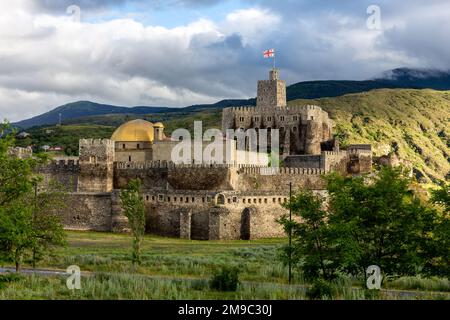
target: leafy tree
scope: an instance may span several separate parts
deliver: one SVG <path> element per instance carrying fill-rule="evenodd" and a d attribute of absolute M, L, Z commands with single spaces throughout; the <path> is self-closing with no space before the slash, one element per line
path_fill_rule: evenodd
<path fill-rule="evenodd" d="M 45 191 L 37 193 L 37 190 L 41 179 L 35 179 L 34 184 L 34 195 L 31 199 L 32 203 L 28 204 L 33 207 L 33 216 L 32 220 L 33 224 L 33 234 L 32 255 L 31 260 L 34 269 L 37 263 L 56 246 L 64 246 L 66 243 L 66 237 L 62 223 L 57 211 L 54 209 L 58 208 L 58 211 L 67 209 L 66 200 L 67 193 L 65 187 L 55 181 L 49 181 L 48 185 Z"/>
<path fill-rule="evenodd" d="M 343 255 L 340 267 L 344 270 L 355 275 L 365 275 L 365 269 L 370 265 L 378 265 L 384 274 L 395 276 L 414 275 L 420 272 L 425 262 L 431 258 L 426 246 L 432 239 L 433 231 L 438 224 L 436 210 L 422 203 L 409 189 L 410 179 L 404 175 L 402 168 L 383 167 L 372 176 L 360 177 L 344 177 L 334 174 L 327 177 L 327 187 L 330 198 L 329 203 L 330 215 L 329 224 L 338 237 L 337 242 Z"/>
<path fill-rule="evenodd" d="M 450 184 L 442 184 L 441 188 L 432 191 L 431 202 L 437 205 L 441 211 L 437 218 L 437 223 L 433 233 L 432 239 L 427 244 L 427 253 L 429 258 L 425 265 L 424 270 L 428 275 L 432 275 L 450 278 L 450 214 Z"/>
<path fill-rule="evenodd" d="M 22 263 L 28 251 L 33 245 L 33 236 L 32 211 L 30 207 L 24 205 L 19 203 L 14 203 L 0 209 L 0 254 L 3 259 L 7 261 L 11 261 L 15 263 L 15 268 L 18 273 L 21 269 Z"/>
<path fill-rule="evenodd" d="M 292 197 L 288 203 L 284 204 L 284 207 L 291 210 L 294 219 L 290 220 L 287 214 L 284 215 L 277 221 L 283 225 L 286 234 L 292 233 L 292 249 L 291 256 L 292 262 L 300 268 L 303 272 L 305 279 L 312 281 L 318 279 L 330 280 L 336 277 L 339 256 L 336 251 L 335 237 L 333 231 L 328 224 L 329 214 L 323 206 L 323 199 L 309 191 L 303 191 Z M 286 247 L 284 256 L 288 258 L 290 248 Z"/>
<path fill-rule="evenodd" d="M 26 257 L 32 255 L 35 262 L 38 257 L 42 258 L 52 245 L 63 244 L 64 236 L 63 228 L 57 216 L 50 213 L 51 209 L 58 207 L 53 200 L 53 196 L 46 192 L 37 193 L 37 186 L 43 180 L 35 172 L 37 167 L 44 164 L 48 159 L 44 156 L 38 156 L 22 159 L 13 156 L 8 152 L 14 144 L 14 132 L 10 132 L 8 123 L 1 124 L 0 146 L 0 255 L 3 259 L 14 262 L 18 272 Z M 42 199 L 46 199 L 43 203 Z"/>
<path fill-rule="evenodd" d="M 133 236 L 134 237 L 133 242 L 132 261 L 134 265 L 139 265 L 141 262 L 141 245 L 144 237 L 145 229 L 145 210 L 144 201 L 141 195 L 140 196 L 141 183 L 140 179 L 133 179 L 128 184 L 126 188 L 121 191 L 120 196 L 122 207 L 124 211 L 124 215 L 128 218 L 128 222 Z"/>
<path fill-rule="evenodd" d="M 367 266 L 378 265 L 386 276 L 401 276 L 421 274 L 430 275 L 449 276 L 450 246 L 450 226 L 447 210 L 441 213 L 426 203 L 410 189 L 410 180 L 401 168 L 382 167 L 371 175 L 355 177 L 343 177 L 336 173 L 326 176 L 328 196 L 327 201 L 309 192 L 300 192 L 286 204 L 285 208 L 290 209 L 295 217 L 291 222 L 286 214 L 279 221 L 284 227 L 287 234 L 292 231 L 294 241 L 292 246 L 293 260 L 303 272 L 306 279 L 315 284 L 317 288 L 323 288 L 322 284 L 335 278 L 342 273 L 365 277 Z M 441 196 L 433 199 L 436 203 L 443 204 L 448 194 L 435 192 Z M 286 257 L 289 253 L 289 248 L 285 248 Z"/>

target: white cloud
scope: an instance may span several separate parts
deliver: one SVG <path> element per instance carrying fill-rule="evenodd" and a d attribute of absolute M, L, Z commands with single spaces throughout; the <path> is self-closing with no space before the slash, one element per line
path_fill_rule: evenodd
<path fill-rule="evenodd" d="M 60 104 L 84 99 L 121 105 L 153 105 L 182 106 L 199 103 L 214 102 L 220 99 L 250 97 L 255 94 L 256 80 L 265 77 L 271 63 L 261 58 L 261 51 L 269 47 L 277 48 L 277 60 L 283 76 L 290 83 L 304 80 L 327 79 L 364 79 L 378 74 L 387 69 L 404 66 L 450 68 L 450 49 L 447 32 L 450 28 L 450 5 L 444 1 L 433 0 L 424 5 L 417 1 L 407 2 L 415 5 L 392 3 L 383 0 L 379 1 L 382 12 L 382 31 L 375 31 L 366 29 L 366 6 L 359 1 L 350 0 L 340 7 L 321 2 L 294 1 L 278 2 L 263 0 L 241 0 L 252 6 L 225 13 L 223 20 L 215 21 L 206 17 L 172 28 L 155 25 L 146 25 L 133 19 L 130 12 L 124 13 L 121 19 L 75 23 L 56 6 L 47 1 L 17 0 L 0 2 L 0 117 L 18 120 L 44 112 Z M 128 0 L 113 0 L 105 1 L 79 0 L 86 6 L 86 10 L 101 10 L 109 4 L 124 3 Z M 193 1 L 172 0 L 186 9 Z M 118 11 L 119 7 L 107 7 Z M 72 3 L 64 0 L 63 5 Z"/>
<path fill-rule="evenodd" d="M 171 29 L 158 26 L 145 27 L 141 23 L 128 19 L 124 19 L 98 23 L 76 23 L 67 17 L 59 17 L 42 14 L 37 15 L 21 10 L 15 12 L 1 13 L 0 54 L 0 115 L 15 120 L 44 111 L 58 103 L 84 98 L 89 98 L 98 101 L 129 105 L 182 105 L 215 101 L 220 98 L 228 97 L 226 86 L 216 85 L 209 79 L 202 80 L 196 69 L 209 60 L 202 48 L 221 41 L 226 37 L 212 21 L 202 19 L 185 26 L 181 26 Z M 238 90 L 229 90 L 235 94 L 244 95 Z M 190 46 L 195 39 L 196 49 Z"/>
<path fill-rule="evenodd" d="M 225 23 L 223 24 L 223 28 L 229 33 L 236 33 L 241 35 L 243 39 L 243 43 L 246 45 L 253 45 L 258 44 L 261 40 L 270 36 L 278 30 L 281 20 L 280 16 L 271 12 L 267 9 L 253 8 L 243 9 L 232 12 L 227 15 Z"/>

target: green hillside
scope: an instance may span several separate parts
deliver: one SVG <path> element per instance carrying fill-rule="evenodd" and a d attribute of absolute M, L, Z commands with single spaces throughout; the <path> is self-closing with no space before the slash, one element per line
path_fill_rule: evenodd
<path fill-rule="evenodd" d="M 324 98 L 312 100 L 300 100 L 290 101 L 289 104 L 317 104 L 327 111 L 336 123 L 335 131 L 344 144 L 357 143 L 371 143 L 374 147 L 375 155 L 381 155 L 396 151 L 401 159 L 411 161 L 416 169 L 415 175 L 423 182 L 435 181 L 450 177 L 450 91 L 445 91 L 401 89 L 381 89 L 363 93 L 353 94 L 332 98 Z"/>
<path fill-rule="evenodd" d="M 78 146 L 80 138 L 110 138 L 116 127 L 91 124 L 77 124 L 73 125 L 54 126 L 38 127 L 34 127 L 27 131 L 32 135 L 24 139 L 16 139 L 16 145 L 21 147 L 32 146 L 36 146 L 38 151 L 43 151 L 39 148 L 46 145 L 51 147 L 60 146 L 64 148 L 66 155 L 78 155 Z"/>

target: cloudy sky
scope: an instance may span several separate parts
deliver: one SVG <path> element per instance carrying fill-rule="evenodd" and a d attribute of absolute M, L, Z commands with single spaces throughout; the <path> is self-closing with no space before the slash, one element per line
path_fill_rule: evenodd
<path fill-rule="evenodd" d="M 288 84 L 304 80 L 335 79 L 366 79 L 380 75 L 383 71 L 398 67 L 450 69 L 450 0 L 373 1 L 355 0 L 156 0 L 15 0 L 0 2 L 0 117 L 15 121 L 39 114 L 65 103 L 82 100 L 119 105 L 185 106 L 197 103 L 210 103 L 225 98 L 245 98 L 255 96 L 256 81 L 266 77 L 272 61 L 263 59 L 262 51 L 271 47 L 277 50 L 277 64 Z M 380 21 L 374 11 L 367 9 L 372 5 L 380 7 Z"/>

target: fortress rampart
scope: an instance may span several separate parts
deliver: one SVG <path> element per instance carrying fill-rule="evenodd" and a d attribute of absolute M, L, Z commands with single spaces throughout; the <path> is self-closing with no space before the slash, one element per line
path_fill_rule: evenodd
<path fill-rule="evenodd" d="M 78 161 L 74 160 L 60 160 L 56 161 L 52 161 L 45 166 L 39 168 L 38 171 L 44 178 L 44 185 L 49 185 L 50 181 L 54 181 L 60 184 L 69 192 L 73 192 L 77 191 L 78 185 L 78 180 L 80 171 L 80 167 Z"/>
<path fill-rule="evenodd" d="M 298 190 L 308 190 L 325 195 L 325 181 L 322 176 L 330 172 L 338 172 L 345 176 L 371 172 L 372 154 L 371 145 L 357 144 L 348 146 L 346 150 L 341 150 L 338 139 L 332 134 L 333 122 L 321 107 L 313 105 L 287 105 L 285 82 L 279 79 L 278 69 L 270 71 L 269 80 L 258 81 L 258 94 L 256 106 L 243 106 L 223 109 L 222 122 L 222 131 L 243 129 L 268 130 L 279 130 L 279 155 L 282 161 L 281 167 L 268 167 L 268 156 L 254 158 L 252 153 L 232 145 L 233 157 L 227 159 L 232 163 L 191 163 L 189 158 L 182 164 L 169 161 L 178 142 L 166 138 L 163 133 L 164 125 L 150 123 L 143 120 L 133 120 L 119 127 L 110 139 L 80 139 L 78 160 L 59 160 L 39 169 L 47 181 L 54 179 L 67 186 L 70 192 L 67 202 L 70 209 L 60 213 L 67 229 L 123 232 L 129 232 L 129 227 L 120 202 L 120 193 L 132 179 L 139 178 L 142 182 L 142 196 L 145 202 L 146 220 L 146 232 L 163 236 L 170 236 L 188 239 L 250 239 L 285 236 L 283 229 L 276 221 L 286 210 L 282 205 L 288 201 L 290 184 L 295 194 Z M 26 150 L 16 149 L 16 155 L 29 156 Z M 253 161 L 251 165 L 237 163 L 248 163 L 240 158 Z M 267 141 L 270 146 L 271 134 Z M 228 141 L 235 141 L 233 136 Z"/>

